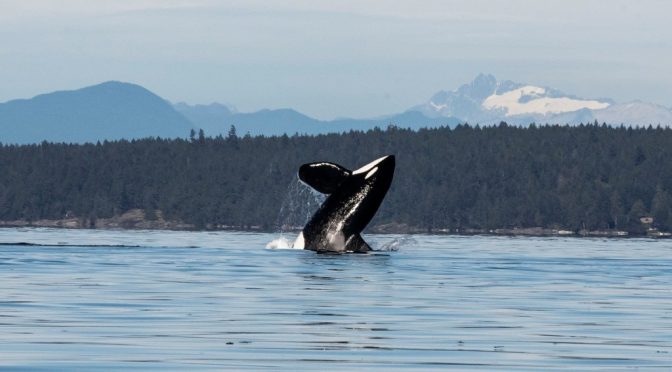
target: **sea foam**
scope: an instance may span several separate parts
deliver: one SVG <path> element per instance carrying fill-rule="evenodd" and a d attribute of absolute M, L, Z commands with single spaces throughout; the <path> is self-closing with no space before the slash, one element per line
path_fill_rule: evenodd
<path fill-rule="evenodd" d="M 269 249 L 302 249 L 300 248 L 294 248 L 293 245 L 293 241 L 286 238 L 286 237 L 282 236 L 278 238 L 277 238 L 266 244 L 266 248 Z"/>

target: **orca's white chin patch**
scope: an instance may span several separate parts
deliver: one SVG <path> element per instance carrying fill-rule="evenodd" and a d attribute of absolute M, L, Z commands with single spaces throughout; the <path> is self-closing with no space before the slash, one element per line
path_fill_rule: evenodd
<path fill-rule="evenodd" d="M 293 246 L 292 247 L 296 249 L 305 249 L 305 241 L 304 237 L 303 232 L 301 232 L 293 244 Z"/>
<path fill-rule="evenodd" d="M 353 175 L 367 172 L 377 165 L 382 161 L 388 157 L 389 156 L 384 156 L 380 158 L 379 158 L 364 166 L 352 172 Z"/>

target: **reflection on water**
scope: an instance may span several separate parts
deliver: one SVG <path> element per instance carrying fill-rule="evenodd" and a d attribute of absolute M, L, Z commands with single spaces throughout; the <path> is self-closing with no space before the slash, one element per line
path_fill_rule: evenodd
<path fill-rule="evenodd" d="M 269 234 L 225 233 L 34 230 L 0 229 L 0 254 L 0 367 L 53 370 L 142 368 L 183 370 L 202 369 L 284 369 L 299 370 L 410 369 L 529 370 L 552 369 L 585 370 L 666 370 L 672 368 L 672 241 L 428 236 L 371 236 L 365 237 L 375 248 L 396 245 L 398 249 L 363 255 L 329 256 L 301 250 L 267 250 L 265 244 L 277 237 Z M 46 244 L 42 246 L 14 245 L 18 242 Z"/>

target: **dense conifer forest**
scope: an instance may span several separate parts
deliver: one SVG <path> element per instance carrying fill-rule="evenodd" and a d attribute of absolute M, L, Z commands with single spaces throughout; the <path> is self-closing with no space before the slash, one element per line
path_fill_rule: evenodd
<path fill-rule="evenodd" d="M 188 139 L 151 139 L 83 144 L 0 145 L 0 221 L 54 219 L 74 216 L 89 221 L 92 227 L 97 219 L 110 217 L 136 208 L 145 210 L 148 219 L 154 218 L 159 210 L 164 218 L 192 224 L 197 228 L 229 227 L 275 229 L 279 210 L 300 165 L 307 162 L 326 160 L 354 169 L 382 155 L 396 154 L 397 167 L 392 187 L 372 225 L 393 223 L 430 231 L 442 229 L 479 229 L 545 227 L 576 231 L 607 229 L 643 233 L 649 227 L 672 231 L 672 130 L 667 128 L 610 127 L 603 125 L 513 127 L 503 123 L 492 127 L 461 125 L 455 128 L 425 129 L 414 131 L 392 127 L 387 129 L 314 136 L 239 137 L 233 128 L 227 137 L 208 138 L 202 132 Z M 654 218 L 648 227 L 639 220 L 647 215 Z"/>

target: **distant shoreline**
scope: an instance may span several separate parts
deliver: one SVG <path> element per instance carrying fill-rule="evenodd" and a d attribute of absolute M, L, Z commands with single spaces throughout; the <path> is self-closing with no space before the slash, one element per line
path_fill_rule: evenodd
<path fill-rule="evenodd" d="M 96 219 L 94 225 L 87 219 L 70 218 L 49 220 L 45 219 L 34 221 L 19 220 L 9 221 L 0 221 L 0 228 L 51 228 L 81 230 L 89 229 L 96 230 L 144 230 L 167 231 L 230 231 L 270 233 L 278 231 L 271 229 L 266 229 L 260 226 L 212 226 L 200 229 L 193 225 L 177 221 L 166 221 L 160 216 L 155 220 L 145 220 L 139 212 L 132 210 L 120 216 L 104 219 Z M 455 229 L 435 229 L 429 230 L 396 223 L 373 225 L 365 231 L 374 234 L 419 234 L 469 236 L 482 235 L 486 236 L 545 237 L 604 238 L 614 238 L 618 239 L 635 238 L 670 239 L 672 234 L 652 229 L 645 234 L 631 234 L 625 231 L 617 230 L 583 230 L 575 231 L 541 227 L 482 229 L 473 228 Z M 285 228 L 285 232 L 299 232 L 300 228 Z"/>

